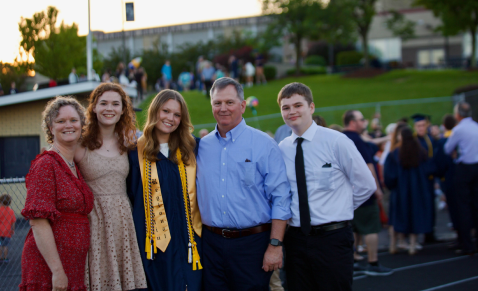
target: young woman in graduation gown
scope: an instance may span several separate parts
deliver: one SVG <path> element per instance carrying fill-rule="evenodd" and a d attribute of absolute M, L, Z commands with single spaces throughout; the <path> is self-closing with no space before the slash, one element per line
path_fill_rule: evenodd
<path fill-rule="evenodd" d="M 186 104 L 183 97 L 177 92 L 173 90 L 162 90 L 153 100 L 148 111 L 147 121 L 143 131 L 143 136 L 138 140 L 137 148 L 129 153 L 130 170 L 127 182 L 128 186 L 128 192 L 133 208 L 133 217 L 142 260 L 148 283 L 148 289 L 158 291 L 190 291 L 201 290 L 202 268 L 200 261 L 201 247 L 200 237 L 202 225 L 196 197 L 196 157 L 199 140 L 192 136 L 192 126 Z"/>
<path fill-rule="evenodd" d="M 401 142 L 398 148 L 389 154 L 385 163 L 384 178 L 387 188 L 391 190 L 390 209 L 390 221 L 395 231 L 399 233 L 410 234 L 410 241 L 409 254 L 416 254 L 416 244 L 417 234 L 426 233 L 431 232 L 433 226 L 431 205 L 429 204 L 431 192 L 428 187 L 428 177 L 431 172 L 430 162 L 427 157 L 427 152 L 420 144 L 410 128 L 406 127 L 400 131 Z"/>

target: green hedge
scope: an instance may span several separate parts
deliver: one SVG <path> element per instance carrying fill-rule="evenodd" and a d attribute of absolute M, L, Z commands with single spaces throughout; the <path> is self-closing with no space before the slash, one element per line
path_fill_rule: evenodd
<path fill-rule="evenodd" d="M 306 58 L 304 62 L 305 65 L 325 66 L 327 65 L 326 62 L 326 61 L 323 56 L 317 55 L 311 55 Z"/>
<path fill-rule="evenodd" d="M 305 66 L 300 68 L 300 74 L 303 75 L 311 75 L 326 74 L 326 68 L 319 66 Z M 292 76 L 295 75 L 296 69 L 294 68 L 287 70 L 286 73 L 288 76 Z"/>
<path fill-rule="evenodd" d="M 337 65 L 351 65 L 360 64 L 361 59 L 363 58 L 363 54 L 362 52 L 352 51 L 345 51 L 337 54 Z"/>
<path fill-rule="evenodd" d="M 266 78 L 266 80 L 271 80 L 276 79 L 277 74 L 277 70 L 275 66 L 266 65 L 268 66 L 264 66 L 264 74 Z"/>

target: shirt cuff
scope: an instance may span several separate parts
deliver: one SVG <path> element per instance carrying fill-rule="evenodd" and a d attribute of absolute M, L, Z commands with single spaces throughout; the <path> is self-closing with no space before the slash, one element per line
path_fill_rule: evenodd
<path fill-rule="evenodd" d="M 271 219 L 284 220 L 289 220 L 292 216 L 290 208 L 286 208 L 277 206 L 272 206 L 272 212 Z"/>

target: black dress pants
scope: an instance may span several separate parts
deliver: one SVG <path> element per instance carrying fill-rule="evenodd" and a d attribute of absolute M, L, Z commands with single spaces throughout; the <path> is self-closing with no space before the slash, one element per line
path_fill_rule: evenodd
<path fill-rule="evenodd" d="M 478 164 L 465 164 L 461 163 L 456 165 L 455 184 L 455 188 L 458 218 L 459 224 L 457 227 L 464 252 L 470 252 L 475 250 L 472 240 L 471 233 L 471 229 L 474 227 L 478 227 Z"/>
<path fill-rule="evenodd" d="M 203 254 L 203 282 L 205 291 L 268 291 L 272 272 L 265 272 L 262 268 L 264 255 L 270 240 L 270 230 L 260 233 L 238 238 L 226 238 L 212 232 L 203 226 L 202 238 Z"/>
<path fill-rule="evenodd" d="M 353 274 L 353 245 L 354 241 L 352 227 L 348 226 L 344 228 L 325 232 L 318 234 L 306 236 L 300 231 L 300 228 L 289 228 L 286 233 L 284 241 L 286 254 L 285 263 L 288 288 L 289 291 L 316 291 L 329 290 L 331 291 L 352 290 Z"/>

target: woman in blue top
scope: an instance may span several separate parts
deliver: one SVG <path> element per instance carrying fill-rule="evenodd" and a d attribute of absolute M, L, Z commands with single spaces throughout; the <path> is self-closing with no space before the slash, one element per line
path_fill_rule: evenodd
<path fill-rule="evenodd" d="M 430 172 L 430 168 L 427 153 L 413 134 L 411 128 L 407 127 L 401 130 L 400 135 L 400 144 L 398 148 L 389 154 L 385 162 L 384 177 L 385 183 L 388 189 L 392 190 L 390 202 L 390 220 L 395 232 L 409 234 L 410 242 L 409 253 L 412 255 L 416 253 L 416 244 L 417 234 L 431 232 L 433 225 L 431 204 L 428 202 L 431 200 L 428 179 Z"/>
<path fill-rule="evenodd" d="M 148 290 L 189 291 L 201 290 L 202 268 L 200 261 L 201 247 L 200 237 L 202 225 L 196 198 L 196 158 L 198 141 L 191 133 L 193 129 L 186 104 L 183 97 L 177 92 L 172 90 L 162 90 L 153 100 L 150 106 L 143 136 L 138 140 L 137 148 L 129 153 L 130 170 L 128 180 L 128 192 L 133 208 L 133 218 L 142 259 L 148 283 Z"/>

